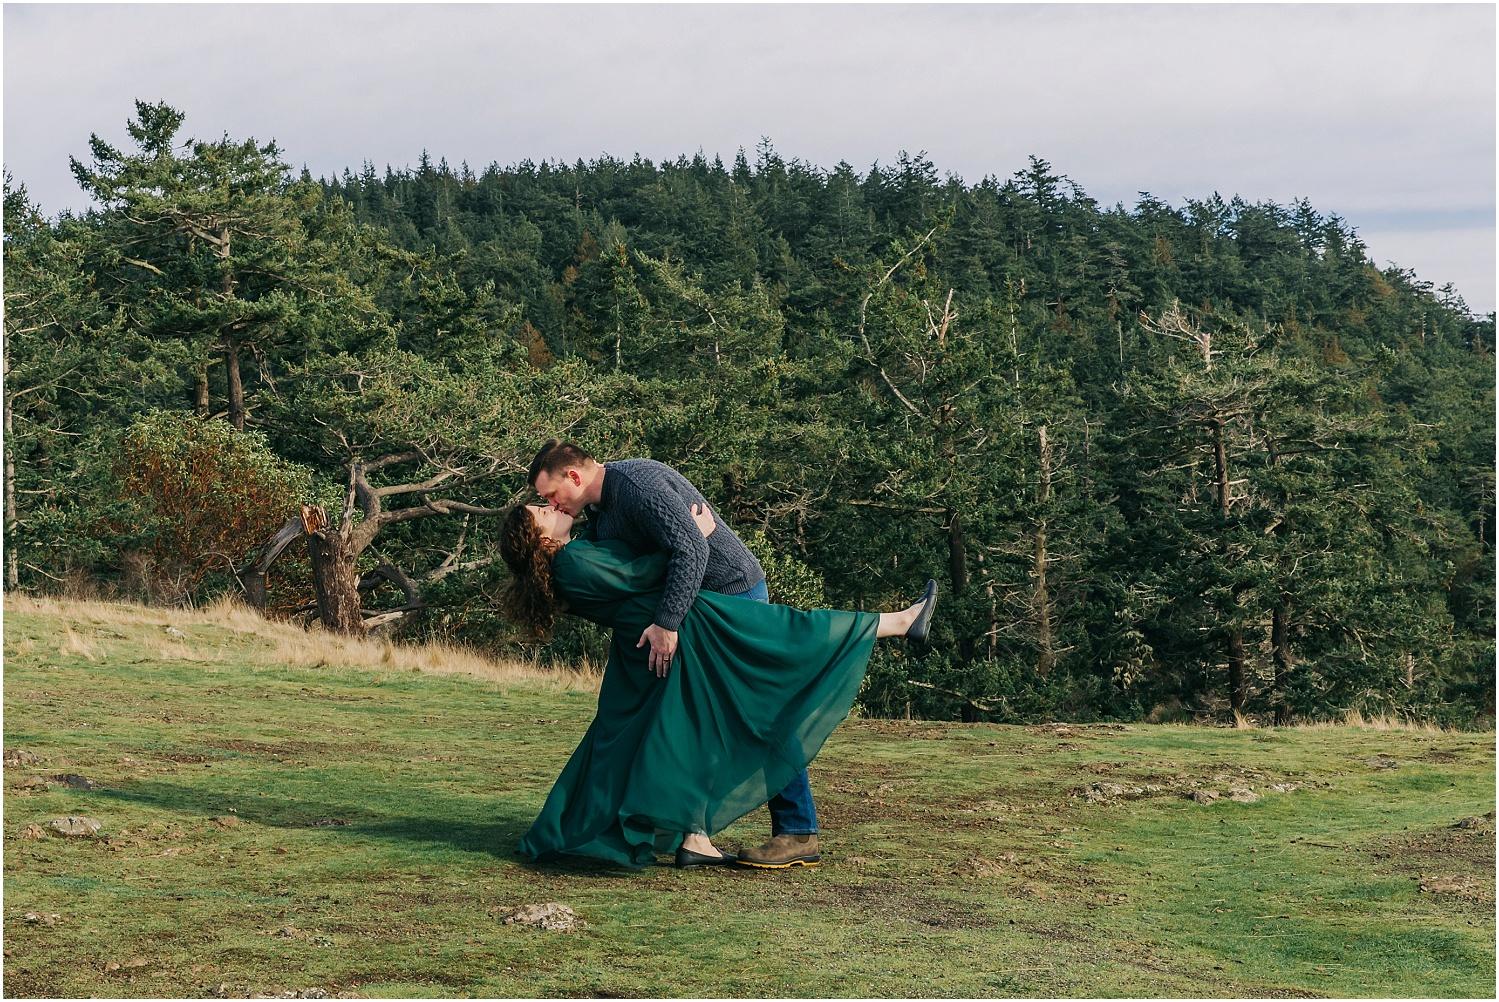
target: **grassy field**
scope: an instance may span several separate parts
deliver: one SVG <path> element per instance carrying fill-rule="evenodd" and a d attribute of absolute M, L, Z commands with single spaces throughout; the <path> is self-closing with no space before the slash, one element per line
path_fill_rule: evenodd
<path fill-rule="evenodd" d="M 1494 735 L 1361 727 L 1220 730 L 1175 726 L 1024 727 L 848 720 L 811 769 L 825 836 L 823 867 L 782 873 L 524 866 L 510 853 L 593 713 L 591 684 L 433 650 L 411 654 L 372 643 L 345 646 L 223 609 L 201 614 L 10 598 L 5 613 L 4 994 L 11 997 L 318 993 L 369 996 L 1494 996 Z M 502 922 L 507 908 L 546 901 L 570 906 L 587 926 L 562 933 Z M 92 839 L 48 836 L 46 823 L 66 814 L 91 815 L 103 828 Z M 733 826 L 719 844 L 756 844 L 766 833 L 763 811 Z M 72 773 L 94 788 L 52 778 Z"/>

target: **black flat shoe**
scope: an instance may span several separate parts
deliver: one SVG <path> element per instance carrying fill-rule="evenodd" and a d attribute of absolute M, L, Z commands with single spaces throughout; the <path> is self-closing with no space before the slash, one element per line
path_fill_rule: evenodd
<path fill-rule="evenodd" d="M 936 604 L 938 589 L 937 582 L 933 579 L 928 579 L 922 598 L 922 607 L 905 635 L 907 639 L 920 643 L 926 643 L 929 635 L 929 626 Z"/>
<path fill-rule="evenodd" d="M 705 866 L 733 866 L 737 860 L 737 855 L 731 852 L 721 851 L 721 856 L 711 856 L 702 854 L 683 848 L 679 848 L 676 853 L 674 865 L 678 869 L 695 868 Z"/>

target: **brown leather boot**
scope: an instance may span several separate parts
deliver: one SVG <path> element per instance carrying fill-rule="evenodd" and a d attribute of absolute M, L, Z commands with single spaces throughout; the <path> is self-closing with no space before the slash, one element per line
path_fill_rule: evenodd
<path fill-rule="evenodd" d="M 785 834 L 775 836 L 759 847 L 742 851 L 738 858 L 738 865 L 756 868 L 781 869 L 797 866 L 817 866 L 820 860 L 817 833 L 798 835 Z"/>

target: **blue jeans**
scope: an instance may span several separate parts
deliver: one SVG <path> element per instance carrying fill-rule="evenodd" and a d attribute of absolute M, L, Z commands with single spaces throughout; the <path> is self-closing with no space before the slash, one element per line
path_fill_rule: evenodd
<path fill-rule="evenodd" d="M 767 806 L 771 816 L 772 836 L 787 834 L 792 835 L 815 834 L 818 830 L 815 809 L 807 771 L 805 767 L 784 789 L 770 800 Z M 768 590 L 765 580 L 761 581 L 748 590 L 735 596 L 759 602 L 769 602 Z"/>

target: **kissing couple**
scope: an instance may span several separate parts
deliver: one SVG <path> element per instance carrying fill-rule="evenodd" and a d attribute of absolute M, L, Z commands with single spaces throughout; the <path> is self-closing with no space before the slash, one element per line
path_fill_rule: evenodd
<path fill-rule="evenodd" d="M 560 613 L 574 614 L 613 631 L 594 719 L 519 846 L 520 855 L 536 861 L 571 853 L 629 866 L 651 865 L 658 854 L 674 854 L 676 867 L 738 865 L 773 870 L 819 863 L 818 824 L 806 768 L 834 728 L 849 714 L 877 638 L 926 639 L 936 600 L 936 581 L 928 581 L 921 601 L 896 612 L 806 611 L 769 603 L 763 567 L 693 485 L 669 465 L 645 458 L 599 463 L 579 446 L 553 439 L 540 449 L 530 467 L 529 482 L 544 503 L 517 505 L 504 518 L 499 549 L 513 576 L 503 598 L 508 614 L 536 637 L 547 636 Z M 772 829 L 768 842 L 737 854 L 714 847 L 711 836 L 761 805 L 768 805 Z M 589 513 L 579 538 L 571 538 L 576 516 Z"/>

